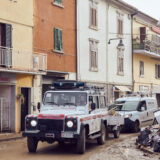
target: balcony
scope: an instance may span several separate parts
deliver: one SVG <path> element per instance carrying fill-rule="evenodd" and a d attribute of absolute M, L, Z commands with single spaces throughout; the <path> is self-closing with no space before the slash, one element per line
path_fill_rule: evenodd
<path fill-rule="evenodd" d="M 145 37 L 143 41 L 140 36 L 137 36 L 137 37 L 133 39 L 133 45 L 134 53 L 138 54 L 142 54 L 153 58 L 160 58 L 160 37 L 159 37 L 156 35 L 145 35 Z"/>
<path fill-rule="evenodd" d="M 38 54 L 26 51 L 22 51 L 14 50 L 10 48 L 0 46 L 0 69 L 5 71 L 6 70 L 21 72 L 45 72 L 47 68 L 47 56 L 46 54 L 38 53 Z"/>

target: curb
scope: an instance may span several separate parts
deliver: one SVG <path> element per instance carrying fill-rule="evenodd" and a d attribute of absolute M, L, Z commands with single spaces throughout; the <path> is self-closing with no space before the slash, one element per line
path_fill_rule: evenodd
<path fill-rule="evenodd" d="M 15 140 L 23 139 L 25 137 L 21 137 L 23 136 L 21 135 L 17 136 L 3 136 L 3 139 L 0 135 L 0 142 L 10 141 Z"/>

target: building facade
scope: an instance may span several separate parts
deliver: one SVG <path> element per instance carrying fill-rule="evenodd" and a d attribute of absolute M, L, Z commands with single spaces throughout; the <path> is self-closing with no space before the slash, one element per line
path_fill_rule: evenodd
<path fill-rule="evenodd" d="M 160 105 L 160 28 L 156 26 L 158 22 L 157 20 L 141 12 L 137 12 L 139 13 L 135 15 L 133 19 L 133 65 L 134 73 L 133 71 L 134 81 L 133 85 L 134 87 L 134 91 L 136 92 L 140 92 L 151 95 L 157 98 L 158 104 L 159 107 Z"/>
<path fill-rule="evenodd" d="M 33 54 L 33 0 L 23 1 L 17 0 L 11 1 L 13 0 L 2 0 L 0 7 L 0 132 L 18 132 L 24 129 L 24 124 L 25 116 L 29 113 L 33 112 L 33 107 L 31 107 L 31 104 L 34 103 L 34 92 L 33 79 L 36 74 L 43 74 L 39 72 L 39 66 L 35 66 L 36 64 L 34 63 L 36 59 L 40 58 Z"/>
<path fill-rule="evenodd" d="M 38 81 L 34 83 L 38 84 L 41 88 L 42 94 L 41 96 L 40 94 L 41 100 L 45 91 L 52 85 L 54 81 L 66 79 L 69 80 L 76 80 L 76 9 L 75 11 L 76 1 L 74 0 L 42 0 L 40 1 L 35 1 L 34 6 L 34 52 L 38 54 L 42 53 L 46 53 L 48 57 L 47 60 L 47 73 L 45 76 L 41 76 L 37 77 Z"/>
<path fill-rule="evenodd" d="M 115 99 L 124 94 L 132 90 L 132 44 L 131 27 L 132 21 L 131 14 L 135 12 L 136 9 L 132 7 L 121 1 L 110 0 L 77 0 L 77 55 L 78 59 L 77 64 L 78 68 L 77 70 L 78 80 L 106 87 L 107 101 L 108 103 L 112 103 Z M 107 43 L 110 42 L 110 44 Z"/>

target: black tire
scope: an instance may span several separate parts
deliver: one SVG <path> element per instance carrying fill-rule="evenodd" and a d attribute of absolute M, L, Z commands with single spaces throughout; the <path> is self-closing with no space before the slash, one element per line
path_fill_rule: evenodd
<path fill-rule="evenodd" d="M 139 122 L 137 120 L 134 124 L 133 132 L 134 131 L 136 133 L 140 131 Z"/>
<path fill-rule="evenodd" d="M 81 134 L 77 140 L 77 153 L 79 154 L 83 154 L 85 152 L 86 146 L 86 131 L 84 127 L 81 132 Z"/>
<path fill-rule="evenodd" d="M 106 128 L 104 124 L 102 122 L 101 131 L 101 136 L 97 138 L 97 142 L 99 145 L 103 145 L 105 143 L 106 137 Z"/>
<path fill-rule="evenodd" d="M 153 126 L 154 125 L 158 124 L 157 119 L 156 121 L 156 117 L 153 122 Z"/>
<path fill-rule="evenodd" d="M 37 149 L 38 141 L 36 138 L 31 137 L 27 137 L 27 141 L 28 151 L 31 153 L 35 153 Z"/>
<path fill-rule="evenodd" d="M 120 134 L 120 127 L 118 127 L 116 128 L 118 129 L 113 131 L 114 138 L 119 138 Z"/>

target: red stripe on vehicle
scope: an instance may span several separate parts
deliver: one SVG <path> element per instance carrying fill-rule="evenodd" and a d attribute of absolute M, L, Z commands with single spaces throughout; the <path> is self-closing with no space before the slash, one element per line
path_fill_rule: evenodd
<path fill-rule="evenodd" d="M 57 115 L 43 114 L 39 114 L 37 118 L 40 119 L 64 119 L 65 117 L 65 115 L 63 114 Z"/>

